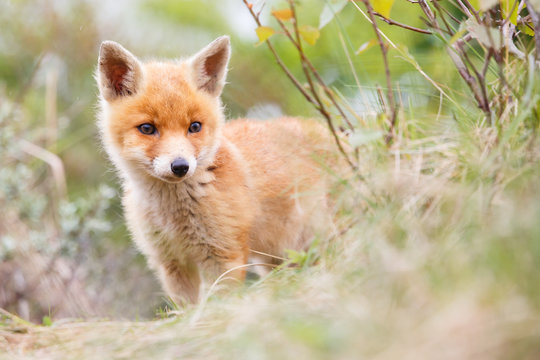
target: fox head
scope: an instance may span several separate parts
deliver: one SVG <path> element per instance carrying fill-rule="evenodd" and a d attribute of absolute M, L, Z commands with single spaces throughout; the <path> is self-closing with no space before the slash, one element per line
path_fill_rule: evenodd
<path fill-rule="evenodd" d="M 98 123 L 105 147 L 112 160 L 123 173 L 132 174 L 137 177 L 148 176 L 172 183 L 179 182 L 193 175 L 198 168 L 210 166 L 219 145 L 220 135 L 220 128 L 224 120 L 220 97 L 224 85 L 230 53 L 230 41 L 226 35 L 214 41 L 192 57 L 184 60 L 165 62 L 142 62 L 118 43 L 107 41 L 101 44 L 96 77 L 100 93 L 100 102 L 101 112 Z"/>

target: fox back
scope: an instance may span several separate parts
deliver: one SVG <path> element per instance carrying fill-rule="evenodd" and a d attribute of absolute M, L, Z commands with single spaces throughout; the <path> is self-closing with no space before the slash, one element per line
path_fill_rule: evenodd
<path fill-rule="evenodd" d="M 143 63 L 116 42 L 104 42 L 101 47 L 96 78 L 100 91 L 100 111 L 98 123 L 105 149 L 118 170 L 123 186 L 123 203 L 128 226 L 137 245 L 147 258 L 149 266 L 155 270 L 169 296 L 177 303 L 196 302 L 202 289 L 201 283 L 210 283 L 223 276 L 242 281 L 249 260 L 254 258 L 273 265 L 286 249 L 300 250 L 309 245 L 310 240 L 330 222 L 326 199 L 326 181 L 323 173 L 317 164 L 331 152 L 326 131 L 313 121 L 285 118 L 267 122 L 238 120 L 225 123 L 220 95 L 224 85 L 230 53 L 229 37 L 220 37 L 190 58 L 176 61 Z"/>

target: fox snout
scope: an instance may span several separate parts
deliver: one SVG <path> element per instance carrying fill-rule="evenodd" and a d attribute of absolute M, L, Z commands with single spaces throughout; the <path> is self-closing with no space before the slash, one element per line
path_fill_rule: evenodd
<path fill-rule="evenodd" d="M 189 165 L 188 161 L 183 158 L 176 158 L 171 164 L 171 170 L 174 174 L 176 176 L 180 178 L 187 174 L 189 170 Z"/>
<path fill-rule="evenodd" d="M 163 154 L 154 158 L 152 162 L 152 166 L 150 170 L 150 174 L 155 177 L 164 181 L 174 183 L 179 182 L 190 177 L 194 174 L 198 164 L 196 158 L 192 155 L 184 151 L 174 154 Z"/>

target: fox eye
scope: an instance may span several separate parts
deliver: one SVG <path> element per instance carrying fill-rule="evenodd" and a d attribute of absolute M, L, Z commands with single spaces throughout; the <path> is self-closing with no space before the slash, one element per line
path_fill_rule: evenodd
<path fill-rule="evenodd" d="M 196 133 L 201 131 L 202 125 L 200 122 L 192 122 L 190 125 L 189 130 L 187 130 L 191 133 Z"/>
<path fill-rule="evenodd" d="M 139 131 L 143 134 L 147 135 L 151 135 L 156 133 L 156 129 L 154 125 L 147 123 L 143 123 L 145 124 L 142 124 L 137 127 Z"/>

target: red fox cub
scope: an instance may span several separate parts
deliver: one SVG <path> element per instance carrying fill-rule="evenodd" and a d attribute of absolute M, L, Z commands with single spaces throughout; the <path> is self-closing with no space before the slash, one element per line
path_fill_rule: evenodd
<path fill-rule="evenodd" d="M 314 122 L 290 118 L 267 121 L 236 120 L 225 123 L 220 95 L 224 85 L 230 53 L 230 41 L 226 35 L 215 40 L 191 58 L 165 62 L 142 62 L 120 45 L 111 41 L 102 42 L 96 76 L 100 93 L 100 109 L 98 124 L 105 149 L 118 170 L 123 186 L 123 204 L 128 225 L 137 246 L 146 257 L 149 265 L 158 275 L 167 294 L 178 304 L 198 302 L 201 283 L 211 284 L 222 274 L 234 279 L 243 280 L 248 262 L 255 255 L 263 257 L 266 263 L 283 255 L 285 249 L 304 250 L 316 233 L 328 225 L 330 218 L 326 201 L 326 180 L 323 172 L 317 164 L 331 152 L 326 130 Z"/>

